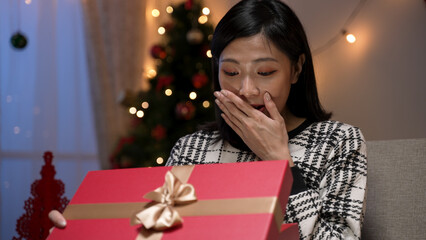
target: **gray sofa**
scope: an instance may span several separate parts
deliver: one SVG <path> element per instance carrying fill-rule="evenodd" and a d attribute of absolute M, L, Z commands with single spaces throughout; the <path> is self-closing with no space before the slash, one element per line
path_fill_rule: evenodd
<path fill-rule="evenodd" d="M 368 161 L 367 205 L 362 235 L 362 240 L 406 240 L 426 239 L 426 201 L 426 138 L 423 139 L 390 140 L 388 141 L 371 141 L 367 143 Z"/>

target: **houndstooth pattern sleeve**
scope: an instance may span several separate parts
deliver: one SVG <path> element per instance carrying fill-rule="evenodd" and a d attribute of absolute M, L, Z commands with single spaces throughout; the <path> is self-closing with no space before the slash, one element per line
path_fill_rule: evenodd
<path fill-rule="evenodd" d="M 176 143 L 172 149 L 168 160 L 165 165 L 168 166 L 189 165 L 198 164 L 219 163 L 224 150 L 223 147 L 222 141 L 218 141 L 219 132 L 197 131 L 198 132 L 181 137 Z"/>
<path fill-rule="evenodd" d="M 297 144 L 312 144 L 316 148 L 304 147 L 303 155 L 294 157 L 298 160 L 295 164 L 301 169 L 309 190 L 294 195 L 289 197 L 285 222 L 299 222 L 300 238 L 304 240 L 347 239 L 360 239 L 362 223 L 365 209 L 365 205 L 367 174 L 367 166 L 366 145 L 363 137 L 359 129 L 351 126 L 329 121 L 312 128 L 310 134 L 301 139 Z M 315 128 L 320 132 L 332 132 L 327 137 L 327 141 L 320 139 L 324 144 L 315 144 Z"/>
<path fill-rule="evenodd" d="M 187 143 L 188 141 L 189 135 L 188 135 L 179 139 L 175 144 L 170 153 L 170 155 L 167 162 L 166 161 L 166 166 L 174 166 L 187 165 L 191 165 L 193 164 L 192 161 L 187 161 L 183 155 L 182 153 L 183 149 Z"/>

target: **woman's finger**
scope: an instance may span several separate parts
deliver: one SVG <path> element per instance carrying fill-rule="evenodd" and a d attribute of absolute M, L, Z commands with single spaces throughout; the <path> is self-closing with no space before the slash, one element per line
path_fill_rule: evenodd
<path fill-rule="evenodd" d="M 239 97 L 235 95 L 235 94 L 231 92 L 226 90 L 222 90 L 221 93 L 233 103 L 236 107 L 238 109 L 243 113 L 248 116 L 253 118 L 253 114 L 257 112 L 251 105 L 244 101 Z"/>
<path fill-rule="evenodd" d="M 282 118 L 282 117 L 276 106 L 274 102 L 272 101 L 271 96 L 267 91 L 264 95 L 264 98 L 265 106 L 270 115 L 270 117 L 274 120 L 278 120 Z"/>
<path fill-rule="evenodd" d="M 225 99 L 225 97 L 218 95 L 217 94 L 218 97 L 215 102 L 226 116 L 228 116 L 230 121 L 231 121 L 238 125 L 241 125 L 241 121 L 247 117 L 247 115 L 239 110 L 233 103 L 228 100 Z"/>
<path fill-rule="evenodd" d="M 57 210 L 53 210 L 49 212 L 48 216 L 50 220 L 51 220 L 55 227 L 60 228 L 65 228 L 66 226 L 66 221 L 62 214 L 58 211 Z"/>

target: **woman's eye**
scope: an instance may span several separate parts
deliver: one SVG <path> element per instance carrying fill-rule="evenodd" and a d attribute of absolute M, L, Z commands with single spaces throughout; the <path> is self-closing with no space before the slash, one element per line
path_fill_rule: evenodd
<path fill-rule="evenodd" d="M 274 71 L 262 72 L 258 72 L 259 75 L 263 76 L 267 76 L 271 75 L 277 71 L 275 69 Z"/>
<path fill-rule="evenodd" d="M 238 75 L 238 72 L 233 72 L 223 71 L 226 75 L 230 76 L 234 76 Z"/>

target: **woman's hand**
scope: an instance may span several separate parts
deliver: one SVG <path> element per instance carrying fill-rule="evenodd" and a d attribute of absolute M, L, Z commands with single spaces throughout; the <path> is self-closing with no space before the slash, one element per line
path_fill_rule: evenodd
<path fill-rule="evenodd" d="M 264 102 L 266 110 L 269 112 L 270 118 L 262 112 L 256 109 L 230 91 L 223 90 L 220 92 L 215 92 L 216 99 L 216 103 L 223 112 L 222 116 L 225 121 L 242 139 L 251 150 L 262 160 L 279 160 L 284 159 L 289 160 L 290 166 L 294 166 L 288 147 L 288 136 L 284 119 L 278 110 L 269 93 L 264 93 Z"/>
<path fill-rule="evenodd" d="M 65 228 L 66 226 L 66 221 L 64 217 L 60 212 L 56 210 L 53 210 L 49 212 L 48 216 L 51 221 L 54 225 L 54 227 L 61 228 Z M 49 230 L 52 231 L 53 229 L 53 228 Z"/>

